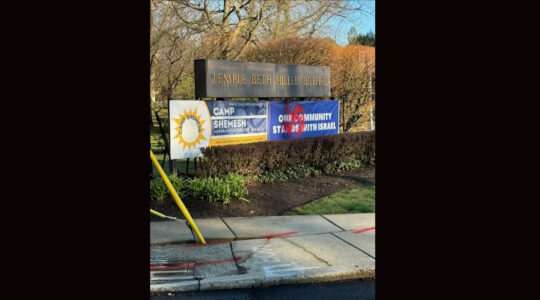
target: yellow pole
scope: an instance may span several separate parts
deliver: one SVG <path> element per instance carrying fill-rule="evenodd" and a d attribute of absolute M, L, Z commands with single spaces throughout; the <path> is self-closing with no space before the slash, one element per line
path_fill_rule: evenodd
<path fill-rule="evenodd" d="M 166 218 L 166 216 L 154 210 L 150 209 L 150 212 L 153 214 L 158 216 L 162 218 Z"/>
<path fill-rule="evenodd" d="M 176 203 L 194 231 L 197 237 L 202 244 L 206 244 L 204 239 L 193 220 L 189 212 L 173 187 L 168 178 L 156 159 L 152 151 L 150 149 L 150 157 L 168 188 Z"/>

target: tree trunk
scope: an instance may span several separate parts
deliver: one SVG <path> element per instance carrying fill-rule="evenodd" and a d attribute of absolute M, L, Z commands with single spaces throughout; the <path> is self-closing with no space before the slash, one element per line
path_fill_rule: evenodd
<path fill-rule="evenodd" d="M 222 22 L 221 27 L 224 33 L 221 39 L 221 43 L 220 47 L 221 49 L 220 58 L 223 59 L 227 59 L 229 50 L 230 41 L 228 36 L 230 31 L 230 18 L 229 14 L 231 10 L 231 5 L 230 0 L 223 0 L 224 4 L 224 9 L 223 18 Z"/>

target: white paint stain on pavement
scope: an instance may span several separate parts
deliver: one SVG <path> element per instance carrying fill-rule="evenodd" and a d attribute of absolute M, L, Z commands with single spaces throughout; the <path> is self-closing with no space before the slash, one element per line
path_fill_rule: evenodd
<path fill-rule="evenodd" d="M 270 247 L 271 246 L 267 245 L 262 245 L 252 248 L 253 253 L 252 257 L 256 258 L 266 263 L 262 268 L 263 273 L 265 277 L 272 277 L 288 275 L 294 275 L 302 273 L 306 270 L 320 268 L 318 267 L 304 267 L 297 263 L 296 261 L 288 263 L 284 263 L 274 252 Z"/>

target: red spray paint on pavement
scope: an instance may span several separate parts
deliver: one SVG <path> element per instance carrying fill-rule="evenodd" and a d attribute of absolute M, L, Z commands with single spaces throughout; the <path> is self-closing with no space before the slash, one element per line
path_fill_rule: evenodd
<path fill-rule="evenodd" d="M 354 231 L 353 233 L 360 233 L 368 231 L 373 230 L 376 228 L 374 227 L 369 227 L 371 228 L 366 228 Z"/>

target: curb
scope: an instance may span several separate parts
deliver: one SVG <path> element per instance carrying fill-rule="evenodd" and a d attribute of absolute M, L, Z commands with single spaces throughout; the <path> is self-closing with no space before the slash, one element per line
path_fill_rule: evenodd
<path fill-rule="evenodd" d="M 259 272 L 256 273 L 214 277 L 207 277 L 202 279 L 196 280 L 183 281 L 171 283 L 150 284 L 150 293 L 176 292 L 214 290 L 260 287 L 287 284 L 311 283 L 320 282 L 328 282 L 351 279 L 375 279 L 375 268 L 361 268 L 338 266 L 320 268 L 316 270 L 309 270 L 304 273 L 286 276 L 272 277 L 265 276 Z"/>

